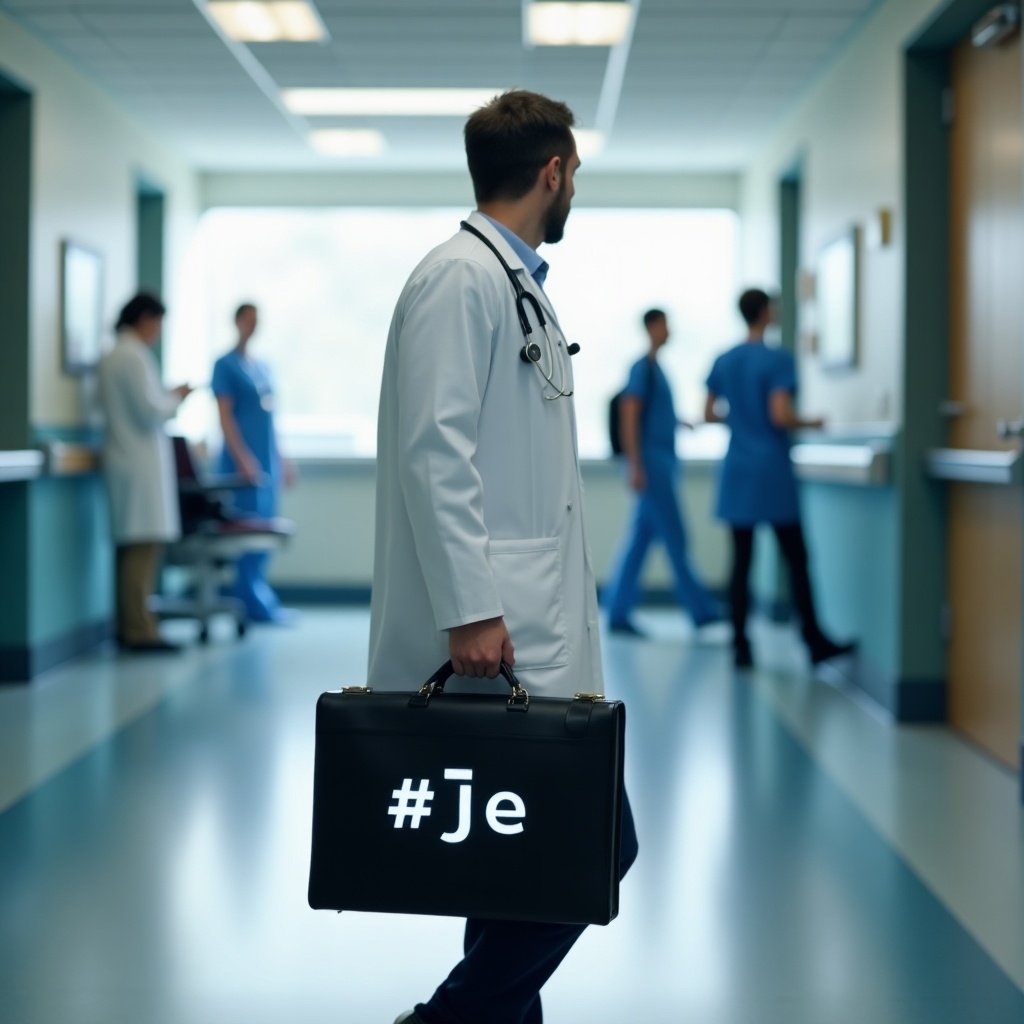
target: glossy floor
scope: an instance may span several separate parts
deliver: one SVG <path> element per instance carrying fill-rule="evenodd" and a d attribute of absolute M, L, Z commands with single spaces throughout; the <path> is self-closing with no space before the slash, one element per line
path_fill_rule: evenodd
<path fill-rule="evenodd" d="M 589 930 L 545 991 L 546 1021 L 559 1024 L 1020 1024 L 1024 1016 L 1024 824 L 1012 777 L 942 729 L 898 730 L 835 684 L 811 678 L 786 632 L 762 626 L 756 637 L 762 668 L 747 678 L 733 674 L 725 646 L 695 644 L 675 615 L 650 614 L 648 641 L 609 639 L 607 691 L 628 701 L 628 785 L 637 818 L 642 855 L 622 888 L 622 913 L 610 927 Z M 430 992 L 458 954 L 461 925 L 451 920 L 315 913 L 305 907 L 314 704 L 320 690 L 361 680 L 368 620 L 364 611 L 306 611 L 298 629 L 257 631 L 239 645 L 223 636 L 207 649 L 163 661 L 100 655 L 0 694 L 0 1020 L 8 1024 L 256 1024 L 284 1021 L 384 1024 Z"/>

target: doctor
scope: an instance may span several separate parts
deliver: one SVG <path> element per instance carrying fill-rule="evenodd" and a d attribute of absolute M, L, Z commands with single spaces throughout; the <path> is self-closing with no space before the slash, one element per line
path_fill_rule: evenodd
<path fill-rule="evenodd" d="M 116 552 L 117 623 L 119 643 L 128 650 L 143 652 L 170 652 L 179 648 L 161 639 L 155 618 L 146 605 L 154 588 L 164 544 L 181 536 L 173 450 L 164 426 L 192 390 L 187 384 L 168 391 L 161 384 L 158 366 L 152 350 L 160 336 L 165 307 L 155 296 L 140 292 L 125 305 L 117 319 L 117 344 L 99 363 L 99 395 L 106 421 L 103 458 Z"/>
<path fill-rule="evenodd" d="M 531 692 L 570 697 L 578 690 L 602 688 L 596 593 L 583 524 L 570 350 L 543 288 L 548 266 L 536 249 L 560 241 L 572 201 L 578 159 L 568 107 L 533 93 L 513 90 L 472 114 L 465 127 L 465 145 L 478 208 L 453 237 L 428 254 L 410 276 L 395 309 L 386 350 L 379 414 L 376 535 L 369 683 L 380 689 L 411 689 L 450 657 L 465 686 L 493 691 L 501 660 L 513 665 Z M 578 926 L 467 921 L 464 958 L 427 1002 L 398 1018 L 406 1024 L 540 1024 L 540 990 L 582 932 Z M 622 872 L 636 855 L 635 835 L 627 804 L 623 825 Z"/>

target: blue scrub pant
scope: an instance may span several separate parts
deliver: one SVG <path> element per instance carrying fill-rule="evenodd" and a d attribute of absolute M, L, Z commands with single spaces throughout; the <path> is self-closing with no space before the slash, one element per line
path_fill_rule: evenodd
<path fill-rule="evenodd" d="M 280 600 L 265 579 L 270 555 L 264 551 L 242 555 L 236 563 L 236 574 L 233 595 L 243 602 L 249 618 L 257 622 L 273 620 L 280 610 Z M 238 491 L 233 502 L 236 508 L 259 518 L 271 518 L 276 515 L 277 499 L 277 486 L 273 483 L 266 486 L 245 488 Z"/>
<path fill-rule="evenodd" d="M 674 463 L 661 465 L 653 461 L 646 468 L 646 489 L 637 497 L 630 530 L 617 558 L 616 566 L 607 588 L 606 603 L 611 623 L 626 623 L 639 598 L 639 582 L 645 558 L 651 543 L 658 538 L 664 543 L 674 574 L 677 598 L 698 625 L 717 619 L 720 613 L 716 600 L 694 575 L 688 562 L 686 533 L 676 489 L 677 470 Z"/>
<path fill-rule="evenodd" d="M 426 1024 L 542 1024 L 541 989 L 587 926 L 521 922 L 471 920 L 465 924 L 464 957 L 427 1003 L 416 1006 L 415 1011 Z M 619 874 L 623 878 L 638 855 L 638 845 L 629 798 L 624 796 L 622 819 Z"/>

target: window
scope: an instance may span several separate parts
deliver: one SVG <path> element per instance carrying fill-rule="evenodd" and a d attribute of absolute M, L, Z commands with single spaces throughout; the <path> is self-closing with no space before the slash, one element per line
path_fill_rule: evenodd
<path fill-rule="evenodd" d="M 169 377 L 196 381 L 233 342 L 232 312 L 242 300 L 257 303 L 261 320 L 252 351 L 269 362 L 276 377 L 279 429 L 289 452 L 373 456 L 375 445 L 377 400 L 386 339 L 394 304 L 410 272 L 430 249 L 451 235 L 467 211 L 447 208 L 219 209 L 204 215 L 186 266 L 177 305 L 188 312 L 188 325 L 177 325 L 174 350 L 167 357 Z M 563 243 L 542 249 L 551 266 L 547 288 L 569 340 L 582 346 L 574 365 L 581 456 L 607 456 L 607 400 L 623 385 L 629 366 L 646 349 L 641 314 L 652 305 L 668 311 L 673 335 L 662 362 L 674 385 L 679 415 L 696 419 L 703 410 L 703 382 L 714 355 L 739 335 L 734 307 L 737 290 L 738 219 L 728 210 L 581 209 L 572 212 Z M 182 412 L 183 428 L 193 436 L 216 437 L 214 403 L 192 400 Z"/>

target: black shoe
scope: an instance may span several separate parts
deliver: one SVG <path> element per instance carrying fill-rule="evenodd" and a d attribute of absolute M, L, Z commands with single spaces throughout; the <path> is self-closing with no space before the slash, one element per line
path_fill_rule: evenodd
<path fill-rule="evenodd" d="M 753 667 L 754 662 L 750 645 L 746 642 L 739 642 L 734 647 L 734 667 L 738 669 L 745 669 Z"/>
<path fill-rule="evenodd" d="M 856 642 L 836 643 L 830 640 L 826 640 L 809 648 L 809 654 L 812 665 L 818 665 L 826 661 L 853 653 L 857 647 Z"/>
<path fill-rule="evenodd" d="M 145 641 L 133 643 L 121 642 L 120 646 L 124 651 L 132 653 L 145 653 L 156 654 L 177 653 L 182 650 L 181 645 L 171 643 L 158 638 L 157 640 Z"/>
<path fill-rule="evenodd" d="M 608 629 L 612 633 L 631 636 L 635 638 L 645 638 L 646 634 L 627 619 L 620 621 L 609 621 Z"/>

